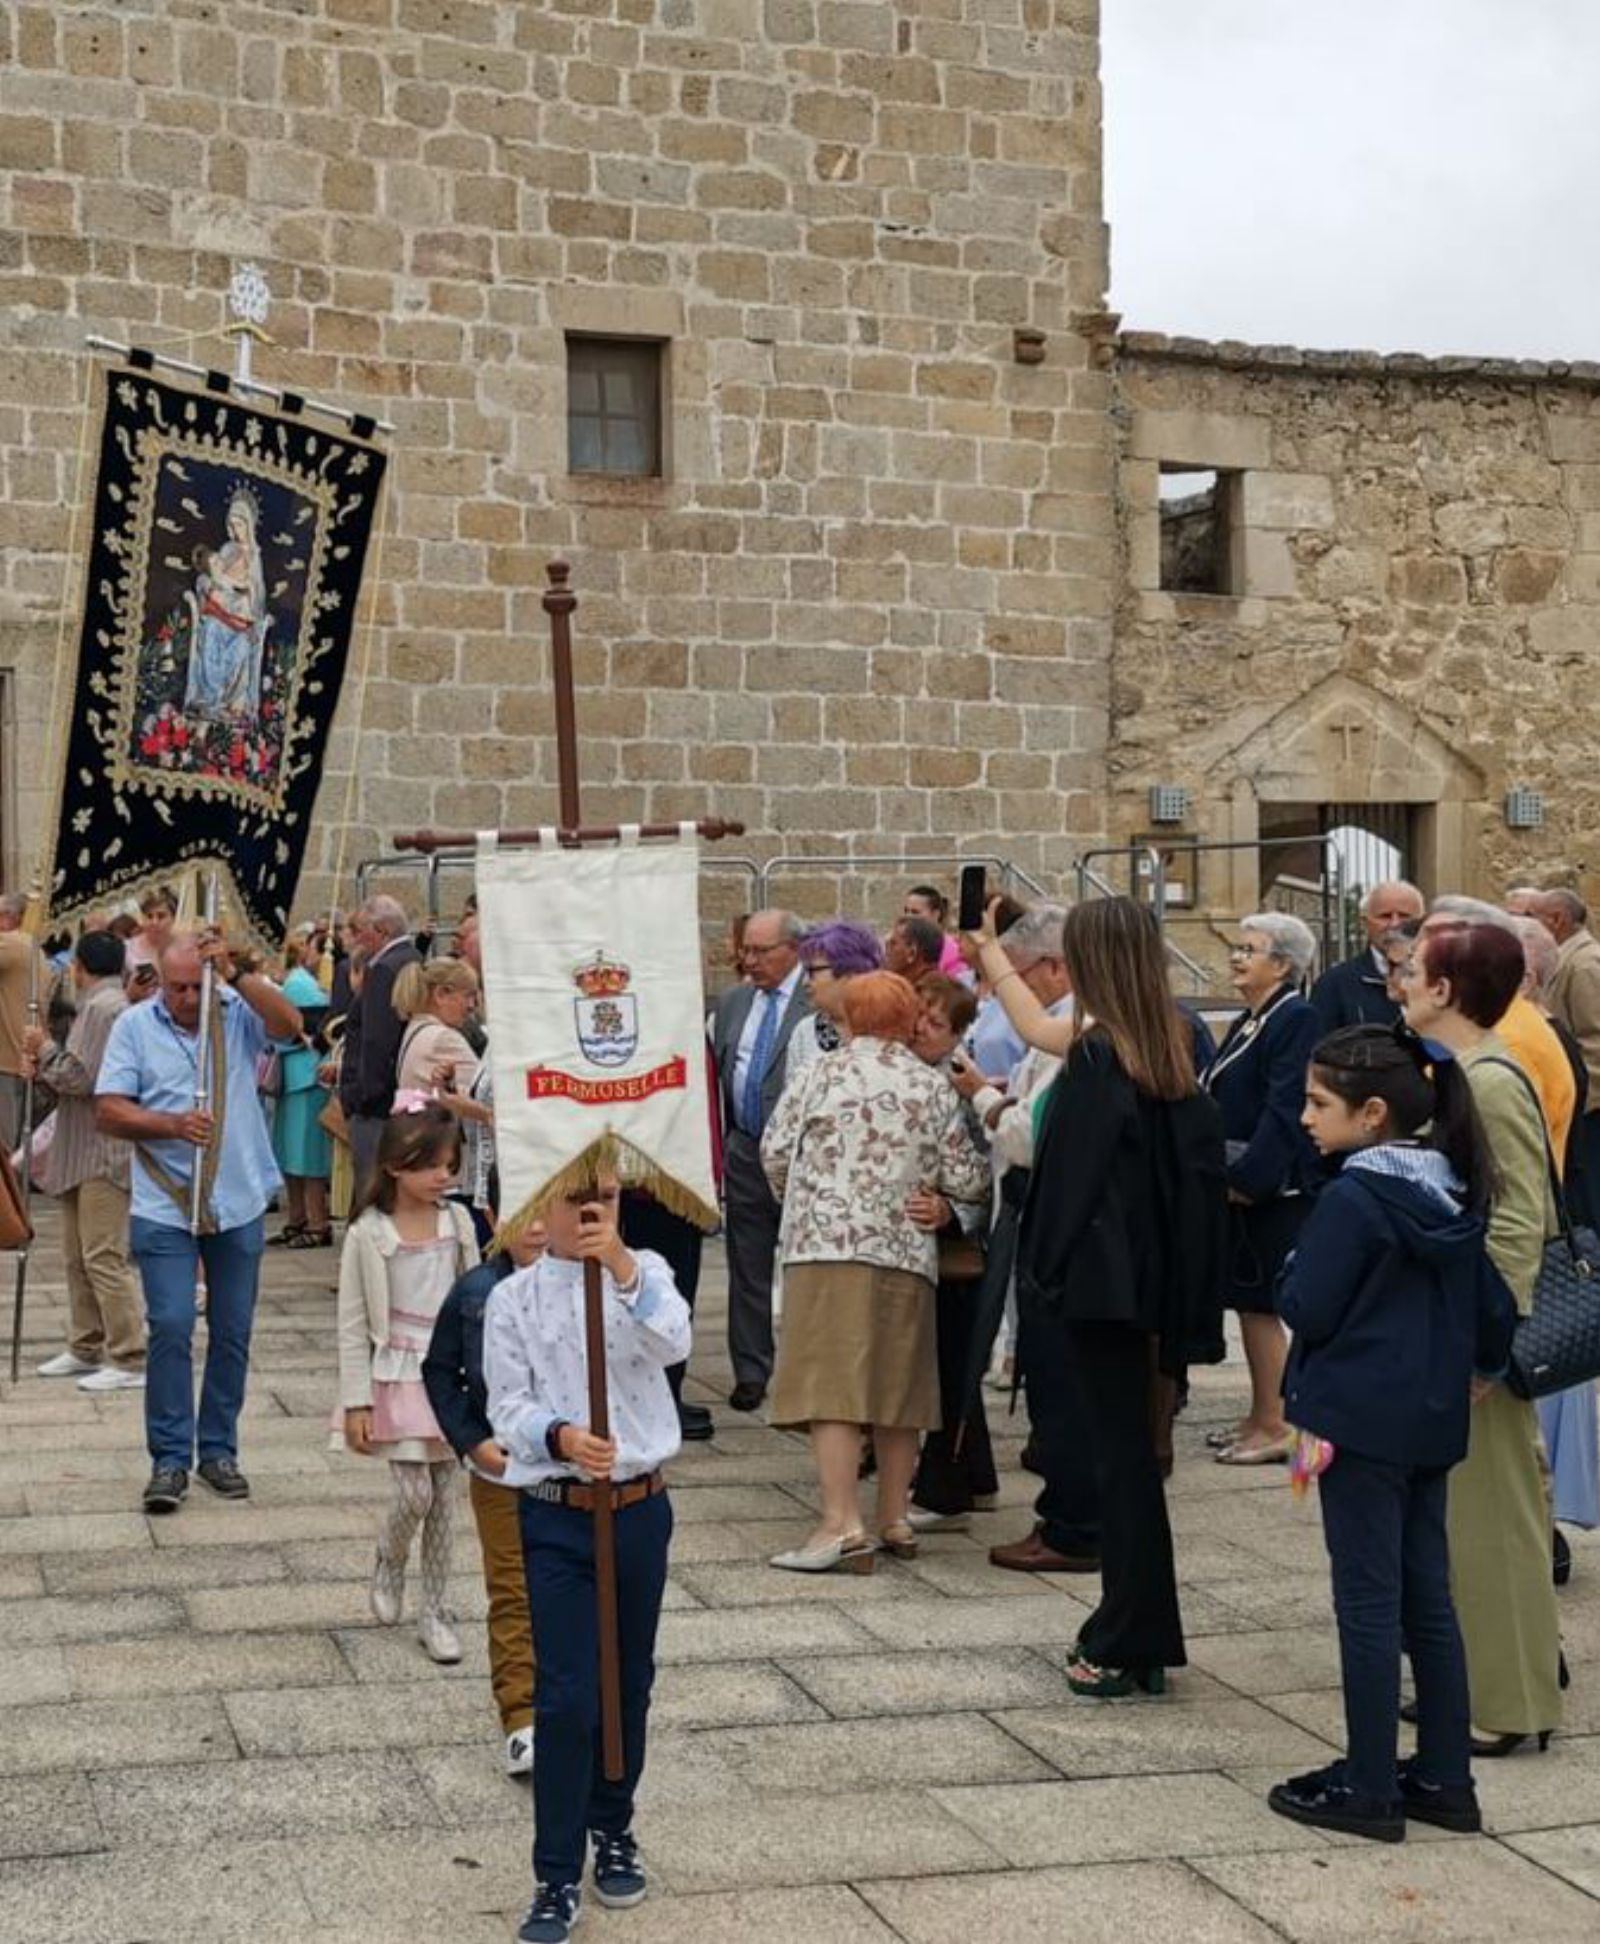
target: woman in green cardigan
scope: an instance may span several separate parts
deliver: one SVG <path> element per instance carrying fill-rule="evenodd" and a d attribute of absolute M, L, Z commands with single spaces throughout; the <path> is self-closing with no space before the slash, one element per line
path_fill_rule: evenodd
<path fill-rule="evenodd" d="M 1561 1718 L 1559 1630 L 1550 1566 L 1551 1516 L 1542 1474 L 1536 1408 L 1500 1383 L 1477 1379 L 1468 1455 L 1450 1477 L 1448 1519 L 1452 1588 L 1468 1662 L 1475 1756 L 1504 1756 L 1527 1744 L 1543 1749 Z M 1403 979 L 1405 1020 L 1416 1032 L 1448 1049 L 1466 1072 L 1499 1177 L 1486 1237 L 1488 1251 L 1524 1315 L 1530 1311 L 1546 1237 L 1555 1229 L 1542 1116 L 1529 1082 L 1492 1029 L 1520 988 L 1525 973 L 1522 946 L 1514 932 L 1495 925 L 1447 919 L 1427 923 Z"/>

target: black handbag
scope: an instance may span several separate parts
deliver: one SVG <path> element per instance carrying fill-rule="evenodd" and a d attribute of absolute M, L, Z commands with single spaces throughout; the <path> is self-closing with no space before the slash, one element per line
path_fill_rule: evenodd
<path fill-rule="evenodd" d="M 1565 1391 L 1600 1376 L 1600 1239 L 1590 1227 L 1573 1224 L 1541 1106 L 1539 1113 L 1551 1189 L 1558 1222 L 1558 1234 L 1546 1242 L 1530 1313 L 1517 1319 L 1505 1381 L 1509 1389 L 1526 1400 Z M 1538 1107 L 1538 1095 L 1523 1070 L 1509 1061 L 1496 1061 L 1516 1072 Z"/>

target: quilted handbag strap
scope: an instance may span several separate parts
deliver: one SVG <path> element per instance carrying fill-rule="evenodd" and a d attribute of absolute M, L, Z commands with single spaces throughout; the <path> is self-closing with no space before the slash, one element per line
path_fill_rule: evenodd
<path fill-rule="evenodd" d="M 1539 1096 L 1530 1078 L 1521 1066 L 1511 1060 L 1489 1055 L 1479 1063 L 1499 1066 L 1514 1073 L 1534 1104 L 1544 1145 L 1548 1177 L 1560 1234 L 1575 1262 L 1581 1262 L 1584 1258 L 1576 1236 L 1566 1198 L 1560 1170 Z"/>

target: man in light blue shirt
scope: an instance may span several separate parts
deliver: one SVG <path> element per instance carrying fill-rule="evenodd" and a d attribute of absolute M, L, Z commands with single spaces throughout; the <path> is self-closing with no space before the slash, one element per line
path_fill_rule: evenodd
<path fill-rule="evenodd" d="M 198 1448 L 198 1475 L 224 1498 L 248 1498 L 249 1486 L 237 1463 L 237 1422 L 244 1398 L 266 1207 L 281 1185 L 256 1082 L 256 1063 L 269 1038 L 297 1038 L 301 1015 L 260 973 L 238 973 L 222 939 L 207 935 L 175 939 L 162 954 L 159 996 L 122 1014 L 112 1029 L 97 1081 L 96 1123 L 101 1132 L 133 1143 L 131 1250 L 141 1272 L 149 1321 L 145 1425 L 153 1472 L 142 1499 L 146 1512 L 173 1513 L 183 1501 Z M 202 1263 L 206 1275 L 208 1343 L 196 1437 L 192 1356 L 197 1276 Z M 207 1044 L 208 1108 L 199 1111 L 201 969 L 208 958 L 217 976 L 216 1007 Z M 198 1236 L 189 1227 L 194 1167 L 201 1169 L 203 1215 Z"/>

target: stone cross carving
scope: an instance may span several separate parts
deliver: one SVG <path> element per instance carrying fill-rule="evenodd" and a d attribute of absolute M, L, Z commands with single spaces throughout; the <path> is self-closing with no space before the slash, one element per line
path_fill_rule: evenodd
<path fill-rule="evenodd" d="M 1365 732 L 1368 725 L 1357 719 L 1346 717 L 1339 720 L 1330 721 L 1326 726 L 1328 732 L 1343 737 L 1343 745 L 1341 761 L 1345 765 L 1350 765 L 1354 760 L 1353 738 Z"/>

